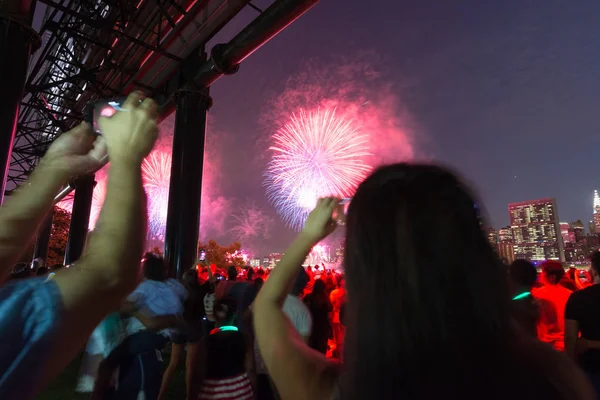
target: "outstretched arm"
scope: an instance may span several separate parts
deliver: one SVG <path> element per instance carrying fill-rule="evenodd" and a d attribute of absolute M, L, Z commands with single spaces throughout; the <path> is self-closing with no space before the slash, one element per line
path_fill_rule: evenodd
<path fill-rule="evenodd" d="M 54 204 L 54 198 L 61 188 L 68 182 L 69 178 L 80 173 L 93 172 L 102 166 L 102 149 L 98 148 L 91 151 L 88 157 L 73 156 L 69 157 L 64 151 L 75 142 L 78 146 L 87 147 L 86 151 L 93 147 L 94 139 L 89 126 L 85 123 L 60 136 L 40 162 L 28 181 L 16 190 L 14 194 L 6 198 L 5 204 L 0 209 L 0 283 L 6 279 L 18 258 L 31 242 L 44 219 Z"/>
<path fill-rule="evenodd" d="M 146 201 L 142 183 L 141 163 L 152 148 L 157 136 L 156 115 L 156 104 L 147 98 L 141 105 L 138 94 L 131 94 L 124 105 L 126 112 L 119 112 L 109 119 L 104 118 L 99 121 L 107 147 L 111 164 L 108 177 L 106 198 L 94 232 L 90 239 L 86 254 L 71 268 L 56 274 L 54 280 L 60 291 L 63 306 L 62 319 L 55 334 L 51 354 L 45 366 L 42 384 L 46 383 L 65 367 L 81 349 L 93 330 L 108 313 L 118 310 L 125 296 L 133 290 L 137 284 L 139 267 L 144 245 L 146 226 Z"/>
<path fill-rule="evenodd" d="M 288 249 L 277 267 L 273 270 L 256 298 L 254 305 L 254 327 L 261 354 L 282 398 L 289 399 L 330 399 L 334 384 L 327 378 L 331 375 L 325 373 L 331 365 L 321 354 L 309 348 L 294 329 L 282 310 L 283 303 L 303 263 L 313 246 L 334 230 L 335 224 L 332 219 L 332 213 L 337 203 L 336 198 L 320 199 L 314 211 L 309 215 L 304 229 Z"/>

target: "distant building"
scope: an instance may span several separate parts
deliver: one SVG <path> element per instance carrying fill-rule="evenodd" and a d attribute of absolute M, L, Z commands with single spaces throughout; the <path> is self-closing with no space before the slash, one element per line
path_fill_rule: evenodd
<path fill-rule="evenodd" d="M 498 241 L 500 242 L 511 241 L 513 240 L 513 236 L 512 231 L 510 226 L 509 226 L 499 229 L 498 234 Z"/>
<path fill-rule="evenodd" d="M 257 267 L 261 266 L 261 259 L 259 258 L 253 258 L 249 260 L 249 266 L 253 267 Z"/>
<path fill-rule="evenodd" d="M 585 254 L 589 256 L 591 254 L 596 251 L 600 250 L 600 238 L 599 234 L 592 233 L 592 234 L 587 235 L 584 237 L 583 246 L 583 250 Z"/>
<path fill-rule="evenodd" d="M 496 248 L 498 243 L 498 234 L 496 230 L 492 228 L 489 228 L 488 231 L 488 240 L 492 248 Z"/>
<path fill-rule="evenodd" d="M 514 254 L 515 258 L 521 258 L 533 261 L 540 261 L 548 259 L 564 261 L 564 250 L 563 241 L 561 236 L 556 203 L 555 199 L 551 198 L 540 199 L 508 204 L 509 215 L 514 243 Z"/>
<path fill-rule="evenodd" d="M 594 229 L 591 233 L 600 233 L 600 197 L 597 190 L 594 191 L 593 206 L 593 224 L 592 224 Z"/>
<path fill-rule="evenodd" d="M 281 259 L 283 255 L 282 253 L 271 253 L 266 259 L 266 263 L 262 265 L 270 267 L 274 267 L 278 264 Z"/>
<path fill-rule="evenodd" d="M 583 263 L 586 259 L 586 255 L 587 251 L 585 250 L 585 246 L 572 243 L 566 243 L 564 248 L 565 256 L 565 261 L 571 263 Z"/>
<path fill-rule="evenodd" d="M 515 260 L 514 245 L 511 240 L 504 241 L 498 242 L 497 247 L 497 253 L 502 261 L 509 265 Z"/>
<path fill-rule="evenodd" d="M 574 241 L 574 236 L 573 234 L 573 239 L 570 235 L 569 232 L 571 228 L 569 223 L 564 222 L 560 222 L 560 230 L 561 236 L 563 240 L 563 244 L 565 245 Z"/>
<path fill-rule="evenodd" d="M 583 242 L 585 234 L 585 228 L 583 222 L 580 220 L 576 220 L 578 221 L 575 221 L 570 224 L 574 234 L 575 239 L 575 243 L 578 244 Z"/>

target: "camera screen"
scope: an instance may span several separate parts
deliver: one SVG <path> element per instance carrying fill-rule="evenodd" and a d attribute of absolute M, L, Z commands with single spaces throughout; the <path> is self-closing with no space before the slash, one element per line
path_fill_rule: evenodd
<path fill-rule="evenodd" d="M 109 117 L 113 116 L 116 112 L 121 110 L 121 107 L 125 99 L 116 99 L 114 100 L 108 100 L 100 101 L 94 104 L 93 109 L 93 130 L 100 135 L 101 131 L 98 124 L 99 117 Z"/>

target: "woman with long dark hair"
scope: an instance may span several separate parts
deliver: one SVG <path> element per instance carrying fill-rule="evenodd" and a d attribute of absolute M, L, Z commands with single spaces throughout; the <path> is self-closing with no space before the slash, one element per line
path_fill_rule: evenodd
<path fill-rule="evenodd" d="M 593 399 L 589 384 L 569 359 L 520 332 L 513 319 L 505 269 L 488 242 L 482 228 L 477 204 L 469 190 L 450 172 L 437 166 L 397 164 L 379 168 L 359 186 L 350 204 L 347 216 L 344 260 L 347 294 L 346 320 L 347 332 L 344 351 L 344 363 L 339 372 L 335 370 L 336 365 L 310 349 L 295 336 L 281 310 L 281 304 L 299 268 L 313 246 L 335 229 L 334 213 L 340 200 L 332 198 L 321 199 L 308 217 L 304 228 L 270 276 L 256 299 L 254 318 L 257 339 L 267 367 L 283 399 L 439 399 Z"/>
<path fill-rule="evenodd" d="M 320 279 L 315 279 L 312 292 L 305 297 L 304 301 L 311 313 L 313 321 L 312 331 L 309 340 L 309 346 L 323 354 L 327 354 L 328 340 L 332 334 L 332 330 L 330 322 L 330 314 L 333 310 L 332 305 L 326 292 L 326 286 L 324 281 Z"/>
<path fill-rule="evenodd" d="M 206 292 L 200 284 L 196 268 L 193 267 L 183 275 L 182 282 L 187 291 L 188 296 L 184 304 L 183 324 L 172 332 L 171 337 L 172 346 L 169 365 L 163 375 L 159 399 L 164 399 L 168 390 L 168 386 L 178 365 L 183 358 L 187 347 L 186 362 L 186 391 L 188 398 L 193 399 L 197 398 L 196 371 L 196 365 L 198 364 L 199 348 L 198 344 L 203 335 L 203 318 L 205 317 L 203 300 Z"/>

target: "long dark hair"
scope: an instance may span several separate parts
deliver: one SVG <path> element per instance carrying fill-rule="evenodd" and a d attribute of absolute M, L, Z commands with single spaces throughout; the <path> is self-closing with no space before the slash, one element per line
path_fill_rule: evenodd
<path fill-rule="evenodd" d="M 327 295 L 325 282 L 321 279 L 316 279 L 314 282 L 313 289 L 309 297 L 311 304 L 315 306 L 321 306 L 327 303 L 329 299 L 328 295 Z"/>
<path fill-rule="evenodd" d="M 167 269 L 165 261 L 162 256 L 152 252 L 147 252 L 143 255 L 142 262 L 142 268 L 143 274 L 146 279 L 157 281 L 165 281 L 167 277 L 166 272 Z"/>
<path fill-rule="evenodd" d="M 184 320 L 191 322 L 201 320 L 205 313 L 203 299 L 205 294 L 200 284 L 196 269 L 192 268 L 183 274 L 182 282 L 188 293 L 188 296 L 184 305 Z"/>
<path fill-rule="evenodd" d="M 378 169 L 360 185 L 349 207 L 347 218 L 344 263 L 348 293 L 347 322 L 344 367 L 340 390 L 343 399 L 387 398 L 422 399 L 446 397 L 459 398 L 473 390 L 482 389 L 481 396 L 491 399 L 488 375 L 494 376 L 486 366 L 501 369 L 502 360 L 510 359 L 506 351 L 516 334 L 512 327 L 505 269 L 483 234 L 478 209 L 473 195 L 453 174 L 438 166 L 396 164 Z"/>

